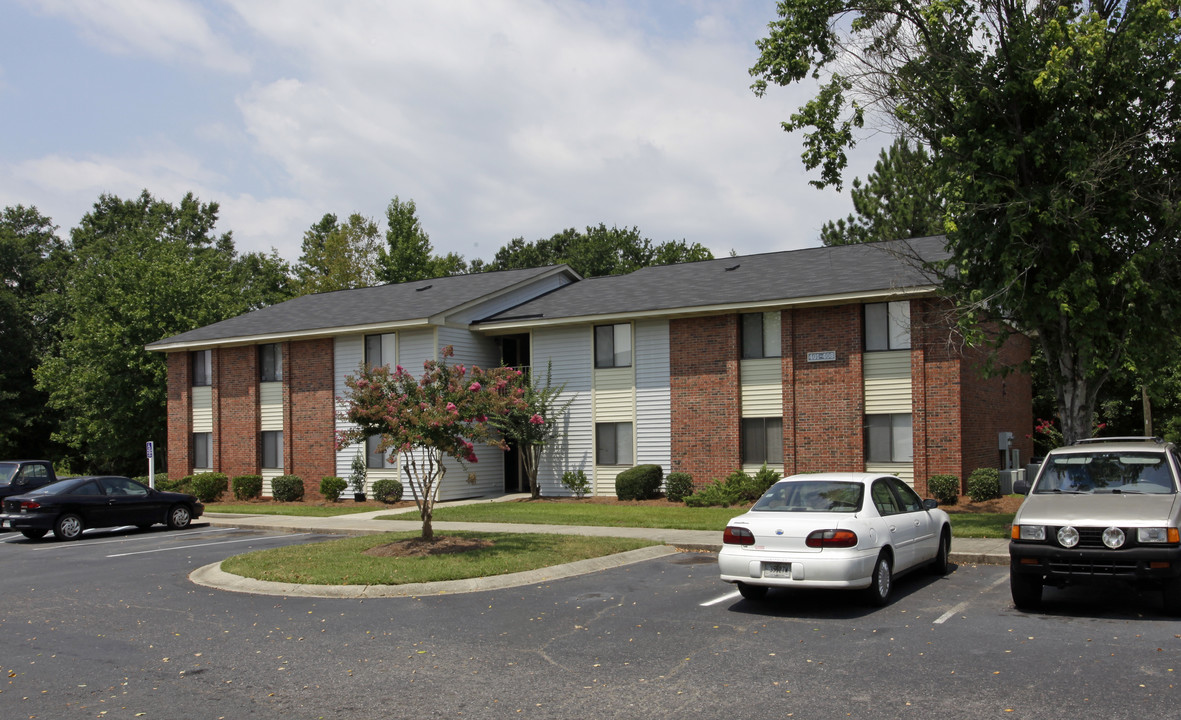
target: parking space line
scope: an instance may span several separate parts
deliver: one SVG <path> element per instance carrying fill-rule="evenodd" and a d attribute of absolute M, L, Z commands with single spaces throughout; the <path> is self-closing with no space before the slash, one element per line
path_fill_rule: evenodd
<path fill-rule="evenodd" d="M 46 551 L 73 548 L 80 549 L 104 544 L 123 543 L 131 539 L 151 537 L 156 535 L 152 534 L 127 536 L 106 540 L 97 540 L 81 543 L 58 543 L 45 547 L 37 548 L 33 551 Z M 183 532 L 180 536 L 175 533 L 166 537 L 185 537 L 191 535 L 225 532 L 238 529 L 236 528 L 209 528 L 211 529 Z M 103 532 L 134 528 L 136 526 L 123 526 L 114 528 L 102 528 Z"/>
<path fill-rule="evenodd" d="M 959 613 L 963 610 L 970 604 L 971 600 L 964 600 L 951 608 L 933 622 L 933 624 L 942 624 L 955 615 Z M 992 583 L 978 594 L 982 595 L 994 589 L 1000 585 L 1008 581 L 1008 576 L 1004 575 Z"/>
<path fill-rule="evenodd" d="M 235 540 L 202 543 L 177 547 L 159 548 L 151 550 L 137 551 L 109 555 L 105 557 L 112 558 L 123 557 L 132 555 L 147 554 L 180 550 L 184 550 L 201 547 L 235 543 L 259 541 L 271 537 L 277 538 L 296 537 L 306 535 L 310 535 L 312 533 L 295 533 L 281 535 L 252 537 Z"/>
<path fill-rule="evenodd" d="M 707 607 L 734 599 L 740 596 L 740 592 L 736 591 L 732 592 L 718 598 L 704 602 L 699 605 L 702 607 Z"/>

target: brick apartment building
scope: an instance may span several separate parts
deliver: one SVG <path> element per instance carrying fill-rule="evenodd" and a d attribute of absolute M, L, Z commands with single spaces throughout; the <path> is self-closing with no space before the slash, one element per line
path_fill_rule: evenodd
<path fill-rule="evenodd" d="M 1001 467 L 1006 432 L 1022 458 L 1031 456 L 1031 379 L 1020 371 L 993 378 L 981 374 L 985 352 L 961 346 L 945 318 L 936 278 L 916 262 L 944 257 L 942 237 L 895 242 L 789 251 L 641 269 L 628 275 L 583 279 L 566 266 L 477 274 L 305 296 L 153 343 L 147 349 L 168 353 L 169 474 L 213 470 L 233 474 L 300 475 L 313 495 L 323 475 L 347 476 L 354 455 L 365 454 L 369 480 L 400 476 L 397 464 L 366 448 L 334 448 L 344 378 L 366 363 L 418 367 L 450 344 L 457 363 L 549 367 L 571 402 L 538 472 L 543 495 L 567 494 L 559 479 L 568 470 L 584 470 L 596 494 L 611 495 L 617 473 L 636 464 L 657 463 L 667 472 L 689 472 L 698 484 L 765 464 L 785 474 L 826 470 L 870 470 L 895 474 L 923 491 L 931 474 L 966 476 L 977 467 Z M 474 465 L 449 467 L 440 498 L 495 495 L 523 488 L 515 454 L 483 446 Z M 1001 363 L 1014 368 L 1029 357 L 1029 342 L 1018 336 L 1002 348 Z"/>

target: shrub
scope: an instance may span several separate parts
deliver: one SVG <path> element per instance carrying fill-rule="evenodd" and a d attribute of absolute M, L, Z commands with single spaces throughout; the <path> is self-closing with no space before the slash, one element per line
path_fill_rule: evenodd
<path fill-rule="evenodd" d="M 663 468 L 659 465 L 649 464 L 651 465 L 637 465 L 622 472 L 616 479 L 616 495 L 619 500 L 645 500 L 657 497 L 663 480 Z"/>
<path fill-rule="evenodd" d="M 374 499 L 386 504 L 392 504 L 400 501 L 403 496 L 403 486 L 399 481 L 391 478 L 383 478 L 374 482 L 372 486 L 372 492 Z"/>
<path fill-rule="evenodd" d="M 275 478 L 271 481 L 272 496 L 275 501 L 284 502 L 294 502 L 302 500 L 304 495 L 304 487 L 302 479 L 296 475 L 282 475 Z"/>
<path fill-rule="evenodd" d="M 737 484 L 715 480 L 684 499 L 685 504 L 690 507 L 703 507 L 716 506 L 727 507 L 745 502 L 741 487 Z"/>
<path fill-rule="evenodd" d="M 999 477 L 999 471 L 994 468 L 980 468 L 973 471 L 970 475 L 967 482 L 967 494 L 973 502 L 980 502 L 1001 497 Z"/>
<path fill-rule="evenodd" d="M 228 490 L 229 484 L 227 476 L 221 473 L 210 472 L 197 474 L 191 478 L 190 491 L 202 503 L 213 503 L 224 493 Z"/>
<path fill-rule="evenodd" d="M 157 478 L 155 484 L 156 488 L 162 491 L 170 492 L 191 493 L 190 489 L 193 476 L 186 476 L 181 478 L 173 480 L 166 478 Z"/>
<path fill-rule="evenodd" d="M 928 489 L 932 496 L 942 505 L 955 505 L 958 501 L 960 486 L 959 478 L 955 475 L 942 474 L 931 476 L 928 480 Z"/>
<path fill-rule="evenodd" d="M 581 469 L 576 471 L 568 471 L 564 473 L 561 479 L 562 485 L 568 489 L 578 498 L 584 497 L 590 490 L 590 481 Z"/>
<path fill-rule="evenodd" d="M 366 460 L 359 451 L 354 457 L 351 463 L 349 482 L 355 494 L 363 494 L 365 491 L 365 485 L 367 470 Z"/>
<path fill-rule="evenodd" d="M 231 479 L 230 483 L 232 492 L 235 499 L 240 500 L 246 500 L 257 499 L 261 497 L 263 484 L 263 478 L 259 475 L 241 475 Z"/>
<path fill-rule="evenodd" d="M 771 469 L 764 463 L 753 478 L 752 489 L 758 493 L 754 497 L 750 498 L 752 502 L 762 496 L 772 486 L 781 479 L 781 474 L 775 470 Z"/>
<path fill-rule="evenodd" d="M 319 489 L 320 493 L 328 502 L 337 502 L 342 492 L 348 487 L 348 483 L 344 478 L 333 476 L 326 476 L 321 479 Z"/>
<path fill-rule="evenodd" d="M 666 496 L 670 501 L 677 502 L 681 502 L 694 493 L 692 474 L 681 472 L 675 472 L 668 475 L 665 484 L 666 492 Z"/>

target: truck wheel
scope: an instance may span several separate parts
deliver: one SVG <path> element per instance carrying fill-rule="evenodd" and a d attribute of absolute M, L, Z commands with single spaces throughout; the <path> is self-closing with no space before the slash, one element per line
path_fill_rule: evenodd
<path fill-rule="evenodd" d="M 1024 611 L 1036 610 L 1041 604 L 1043 586 L 1042 577 L 1035 575 L 1018 574 L 1010 572 L 1010 585 L 1013 602 L 1017 609 Z"/>
<path fill-rule="evenodd" d="M 1166 583 L 1163 590 L 1164 611 L 1168 614 L 1174 616 L 1181 616 L 1181 577 L 1170 580 Z"/>
<path fill-rule="evenodd" d="M 54 526 L 54 533 L 56 538 L 60 540 L 76 540 L 81 536 L 84 529 L 84 523 L 79 515 L 71 513 L 67 513 L 58 518 Z"/>

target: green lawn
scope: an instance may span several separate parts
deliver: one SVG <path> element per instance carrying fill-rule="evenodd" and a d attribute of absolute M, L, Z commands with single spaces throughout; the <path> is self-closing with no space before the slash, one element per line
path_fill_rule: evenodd
<path fill-rule="evenodd" d="M 524 571 L 622 552 L 661 543 L 636 539 L 537 534 L 448 532 L 448 536 L 480 537 L 493 541 L 492 547 L 459 553 L 408 558 L 368 556 L 363 551 L 376 546 L 418 536 L 418 532 L 372 535 L 258 551 L 230 558 L 222 562 L 222 569 L 233 574 L 268 581 L 333 585 L 391 585 L 484 577 Z"/>
<path fill-rule="evenodd" d="M 723 531 L 728 521 L 746 512 L 747 507 L 719 507 L 693 508 L 681 505 L 657 506 L 637 505 L 633 506 L 574 502 L 499 502 L 436 508 L 433 518 L 437 521 L 512 523 L 587 526 L 629 527 Z M 385 519 L 406 519 L 405 516 L 380 516 Z"/>
<path fill-rule="evenodd" d="M 961 538 L 1010 538 L 1009 530 L 1014 517 L 1014 513 L 949 513 L 952 525 L 953 536 Z"/>
<path fill-rule="evenodd" d="M 316 517 L 331 517 L 372 511 L 380 509 L 362 504 L 356 506 L 345 504 L 326 506 L 294 503 L 290 504 L 266 503 L 207 503 L 204 511 L 211 513 L 223 513 L 265 515 L 307 516 Z"/>

